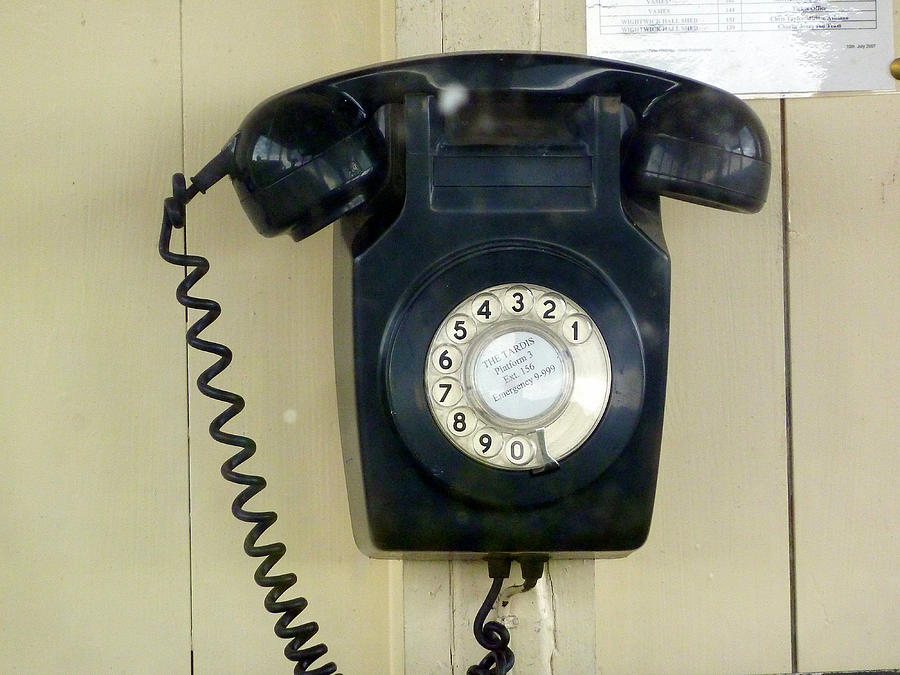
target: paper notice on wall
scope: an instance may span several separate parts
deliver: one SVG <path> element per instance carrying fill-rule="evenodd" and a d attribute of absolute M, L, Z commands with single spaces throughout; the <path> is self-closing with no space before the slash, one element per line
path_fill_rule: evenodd
<path fill-rule="evenodd" d="M 587 0 L 587 50 L 589 55 L 631 62 L 677 73 L 741 94 L 783 94 L 836 91 L 895 90 L 895 81 L 888 70 L 894 56 L 891 0 Z"/>

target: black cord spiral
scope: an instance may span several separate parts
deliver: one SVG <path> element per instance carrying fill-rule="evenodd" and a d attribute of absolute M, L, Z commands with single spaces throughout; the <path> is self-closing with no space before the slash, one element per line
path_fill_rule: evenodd
<path fill-rule="evenodd" d="M 490 575 L 493 581 L 490 589 L 474 619 L 473 632 L 478 643 L 490 652 L 479 663 L 468 668 L 467 675 L 506 675 L 514 667 L 515 657 L 509 646 L 510 633 L 504 625 L 497 621 L 486 621 L 488 615 L 499 596 L 504 580 L 509 576 L 510 564 L 508 559 L 489 560 Z"/>
<path fill-rule="evenodd" d="M 260 476 L 236 472 L 237 467 L 255 454 L 256 444 L 251 438 L 222 431 L 223 426 L 241 412 L 245 404 L 243 398 L 235 393 L 209 385 L 210 381 L 227 368 L 233 358 L 229 347 L 198 336 L 220 316 L 221 306 L 213 300 L 191 296 L 187 293 L 209 271 L 209 262 L 205 257 L 175 253 L 171 249 L 172 228 L 182 228 L 185 224 L 186 204 L 199 192 L 204 191 L 225 174 L 218 175 L 212 180 L 193 184 L 187 188 L 183 174 L 174 174 L 173 179 L 173 197 L 166 198 L 158 252 L 167 263 L 192 269 L 177 287 L 176 298 L 185 308 L 205 311 L 204 315 L 188 328 L 185 340 L 190 347 L 219 357 L 216 362 L 201 373 L 197 381 L 198 390 L 209 398 L 227 403 L 229 407 L 213 419 L 209 426 L 210 436 L 218 442 L 241 449 L 222 464 L 221 473 L 226 480 L 245 487 L 232 502 L 232 512 L 235 518 L 254 525 L 243 541 L 243 549 L 248 556 L 263 559 L 254 573 L 254 579 L 259 586 L 270 589 L 263 604 L 270 613 L 283 615 L 275 622 L 274 631 L 278 637 L 289 640 L 284 650 L 285 656 L 295 664 L 294 674 L 333 675 L 338 670 L 333 662 L 311 669 L 315 661 L 327 653 L 327 646 L 321 643 L 308 647 L 303 647 L 318 631 L 318 625 L 313 621 L 291 626 L 292 621 L 308 606 L 304 597 L 281 601 L 281 596 L 297 582 L 296 574 L 287 573 L 270 576 L 270 571 L 285 554 L 286 546 L 280 542 L 259 546 L 257 542 L 261 536 L 277 519 L 275 511 L 256 512 L 245 509 L 245 504 L 267 486 L 265 479 Z"/>

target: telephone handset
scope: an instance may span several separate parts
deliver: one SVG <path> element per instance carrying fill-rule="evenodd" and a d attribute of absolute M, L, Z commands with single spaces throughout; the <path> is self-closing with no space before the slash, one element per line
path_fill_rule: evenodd
<path fill-rule="evenodd" d="M 770 164 L 767 138 L 755 113 L 731 94 L 673 75 L 620 63 L 564 55 L 475 53 L 415 59 L 349 72 L 288 91 L 263 102 L 245 119 L 233 141 L 232 180 L 250 220 L 264 236 L 288 231 L 298 241 L 343 216 L 335 237 L 335 342 L 342 438 L 355 534 L 360 549 L 373 556 L 423 556 L 462 553 L 537 551 L 584 555 L 626 553 L 640 546 L 649 530 L 663 417 L 668 326 L 669 262 L 659 223 L 659 194 L 732 211 L 755 212 L 766 199 Z"/>
<path fill-rule="evenodd" d="M 757 212 L 765 202 L 770 172 L 769 142 L 757 116 L 735 96 L 682 77 L 627 64 L 577 56 L 523 53 L 462 53 L 394 62 L 333 76 L 277 95 L 252 110 L 226 147 L 187 186 L 179 174 L 165 212 L 159 252 L 170 262 L 195 268 L 178 289 L 180 303 L 208 312 L 188 332 L 189 344 L 221 356 L 197 381 L 204 394 L 231 404 L 210 426 L 213 437 L 242 449 L 222 467 L 225 478 L 248 486 L 232 507 L 238 518 L 257 524 L 244 544 L 248 554 L 265 558 L 256 575 L 260 584 L 272 588 L 266 608 L 285 615 L 275 632 L 293 639 L 285 651 L 302 672 L 325 648 L 301 648 L 316 630 L 312 624 L 285 629 L 306 602 L 277 600 L 295 578 L 268 572 L 284 551 L 282 544 L 259 547 L 255 542 L 275 516 L 243 508 L 265 481 L 234 471 L 254 451 L 252 440 L 223 432 L 221 427 L 244 407 L 241 397 L 208 384 L 231 361 L 228 349 L 197 337 L 220 311 L 216 303 L 187 295 L 209 266 L 203 258 L 171 252 L 171 228 L 183 226 L 186 202 L 229 174 L 245 210 L 260 233 L 303 239 L 340 218 L 334 241 L 334 341 L 342 446 L 354 534 L 360 550 L 374 557 L 488 557 L 495 583 L 475 622 L 478 633 L 513 557 L 534 583 L 547 556 L 586 557 L 624 555 L 643 544 L 650 527 L 662 430 L 667 361 L 670 263 L 660 224 L 659 195 L 738 212 Z M 483 638 L 499 674 L 513 665 L 499 626 L 492 627 L 494 638 Z"/>

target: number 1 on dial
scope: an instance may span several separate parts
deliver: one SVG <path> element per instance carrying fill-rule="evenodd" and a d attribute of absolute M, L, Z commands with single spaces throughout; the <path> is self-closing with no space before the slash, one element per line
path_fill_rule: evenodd
<path fill-rule="evenodd" d="M 590 338 L 592 331 L 592 322 L 585 316 L 581 314 L 574 314 L 565 319 L 563 326 L 563 335 L 571 344 L 581 344 L 585 342 Z"/>

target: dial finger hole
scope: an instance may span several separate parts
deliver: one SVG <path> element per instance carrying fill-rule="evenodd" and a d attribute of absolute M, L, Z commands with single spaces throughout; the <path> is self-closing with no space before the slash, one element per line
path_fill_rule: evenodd
<path fill-rule="evenodd" d="M 431 396 L 433 401 L 438 405 L 447 407 L 456 405 L 462 397 L 462 387 L 459 381 L 448 377 L 444 377 L 435 382 L 431 389 Z"/>
<path fill-rule="evenodd" d="M 502 439 L 502 435 L 494 429 L 485 427 L 479 430 L 472 438 L 472 446 L 473 450 L 477 456 L 486 459 L 495 457 L 500 453 L 503 447 Z"/>
<path fill-rule="evenodd" d="M 512 286 L 504 293 L 504 309 L 513 315 L 520 316 L 524 316 L 530 312 L 534 303 L 534 298 L 531 290 L 524 286 Z"/>
<path fill-rule="evenodd" d="M 448 320 L 445 331 L 449 339 L 457 344 L 464 344 L 470 341 L 476 332 L 476 322 L 470 317 L 462 314 L 458 314 L 453 316 Z"/>
<path fill-rule="evenodd" d="M 521 466 L 528 464 L 533 458 L 535 453 L 533 443 L 526 437 L 521 435 L 517 435 L 510 438 L 505 447 L 505 454 L 507 459 L 514 465 Z"/>
<path fill-rule="evenodd" d="M 442 373 L 448 374 L 456 372 L 459 368 L 462 362 L 462 356 L 460 350 L 456 347 L 452 345 L 441 345 L 432 351 L 431 362 L 433 367 Z"/>
<path fill-rule="evenodd" d="M 542 321 L 549 323 L 556 323 L 564 317 L 566 310 L 566 304 L 562 297 L 554 293 L 546 293 L 541 297 L 537 303 L 537 312 Z"/>
<path fill-rule="evenodd" d="M 587 341 L 591 336 L 593 329 L 593 325 L 590 319 L 586 315 L 580 314 L 575 314 L 566 318 L 563 323 L 562 331 L 564 336 L 567 341 L 573 344 L 581 344 Z"/>
<path fill-rule="evenodd" d="M 467 436 L 473 432 L 477 421 L 477 417 L 472 409 L 465 407 L 461 407 L 453 410 L 447 417 L 447 426 L 450 432 L 456 436 Z"/>
<path fill-rule="evenodd" d="M 502 305 L 499 299 L 495 295 L 488 293 L 484 293 L 477 296 L 471 304 L 471 311 L 477 321 L 483 323 L 492 323 L 501 317 L 502 309 Z"/>

